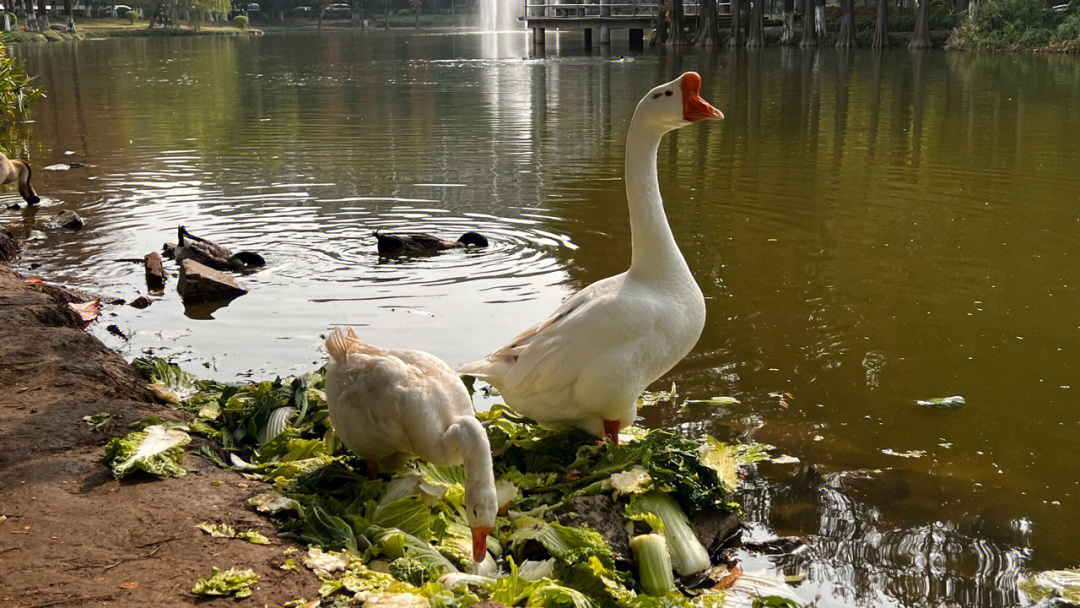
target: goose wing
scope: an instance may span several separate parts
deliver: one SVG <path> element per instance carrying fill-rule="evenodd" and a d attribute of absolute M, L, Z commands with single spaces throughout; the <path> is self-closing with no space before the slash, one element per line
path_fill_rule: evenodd
<path fill-rule="evenodd" d="M 508 344 L 479 361 L 462 366 L 457 371 L 484 379 L 503 392 L 521 396 L 559 391 L 575 384 L 586 366 L 591 362 L 636 341 L 640 337 L 632 309 L 623 298 L 618 297 L 626 278 L 624 273 L 595 283 L 565 301 L 552 316 L 518 335 Z"/>

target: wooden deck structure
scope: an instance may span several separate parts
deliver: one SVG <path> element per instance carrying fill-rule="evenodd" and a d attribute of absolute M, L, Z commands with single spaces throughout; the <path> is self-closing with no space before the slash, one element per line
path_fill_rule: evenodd
<path fill-rule="evenodd" d="M 535 45 L 543 46 L 547 30 L 583 30 L 586 46 L 591 46 L 593 29 L 599 30 L 599 41 L 602 46 L 610 44 L 611 30 L 624 29 L 629 31 L 630 46 L 639 46 L 643 43 L 644 31 L 655 28 L 659 13 L 659 6 L 657 0 L 524 0 L 523 18 L 527 27 L 533 29 Z M 684 17 L 693 20 L 698 16 L 701 6 L 699 0 L 684 0 Z M 730 1 L 719 1 L 721 28 L 730 25 Z"/>

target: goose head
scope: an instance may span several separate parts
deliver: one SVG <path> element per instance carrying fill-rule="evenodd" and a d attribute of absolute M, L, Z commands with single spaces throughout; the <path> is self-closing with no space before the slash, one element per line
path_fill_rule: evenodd
<path fill-rule="evenodd" d="M 636 108 L 633 121 L 643 127 L 653 127 L 665 133 L 705 119 L 724 119 L 722 113 L 700 97 L 701 77 L 695 72 L 686 72 L 676 79 L 653 88 L 641 99 Z"/>
<path fill-rule="evenodd" d="M 487 552 L 487 538 L 494 529 L 495 519 L 498 509 L 496 492 L 492 481 L 481 478 L 479 484 L 473 479 L 466 479 L 465 496 L 466 519 L 472 533 L 473 558 L 476 563 L 483 562 Z"/>

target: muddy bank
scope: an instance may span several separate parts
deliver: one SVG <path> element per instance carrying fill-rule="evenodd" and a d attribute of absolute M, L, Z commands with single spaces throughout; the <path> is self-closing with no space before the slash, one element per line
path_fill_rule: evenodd
<path fill-rule="evenodd" d="M 66 303 L 79 297 L 59 288 L 34 284 L 0 263 L 0 396 L 0 517 L 0 584 L 0 605 L 20 607 L 196 605 L 190 590 L 196 579 L 210 575 L 211 566 L 253 568 L 260 576 L 254 602 L 276 605 L 301 597 L 314 597 L 318 581 L 310 573 L 280 571 L 285 545 L 275 536 L 272 524 L 241 506 L 257 485 L 232 472 L 222 471 L 190 452 L 184 459 L 187 476 L 158 483 L 147 477 L 115 482 L 100 463 L 106 441 L 125 432 L 127 425 L 150 415 L 175 419 L 176 412 L 155 403 L 135 370 L 82 328 L 79 319 Z M 202 521 L 226 522 L 238 529 L 256 529 L 272 539 L 268 546 L 208 536 L 194 527 Z M 120 419 L 97 428 L 82 418 L 105 411 Z M 232 605 L 229 598 L 198 605 Z"/>

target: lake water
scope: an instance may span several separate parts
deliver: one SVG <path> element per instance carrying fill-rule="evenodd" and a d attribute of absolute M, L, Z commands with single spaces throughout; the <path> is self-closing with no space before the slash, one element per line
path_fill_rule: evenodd
<path fill-rule="evenodd" d="M 806 577 L 799 594 L 824 606 L 1010 606 L 1021 570 L 1073 566 L 1080 557 L 1080 414 L 1080 313 L 1080 63 L 1071 57 L 778 50 L 756 52 L 584 51 L 574 35 L 550 42 L 546 56 L 532 56 L 523 35 L 336 33 L 252 37 L 126 39 L 20 46 L 17 50 L 46 91 L 23 151 L 38 167 L 79 161 L 87 167 L 34 173 L 45 207 L 34 216 L 7 210 L 0 222 L 33 237 L 18 267 L 46 278 L 131 300 L 145 291 L 141 266 L 125 263 L 175 239 L 176 227 L 266 256 L 269 266 L 239 278 L 252 292 L 221 309 L 183 309 L 171 278 L 164 297 L 145 310 L 111 306 L 91 330 L 130 357 L 147 351 L 176 356 L 201 374 L 221 378 L 296 372 L 321 364 L 320 335 L 344 322 L 379 345 L 429 350 L 454 365 L 477 359 L 552 310 L 568 293 L 627 267 L 630 255 L 622 169 L 624 138 L 635 103 L 645 90 L 692 68 L 704 76 L 703 96 L 727 114 L 724 122 L 691 126 L 665 138 L 659 154 L 660 181 L 673 231 L 707 299 L 707 326 L 694 352 L 652 389 L 678 388 L 679 398 L 642 411 L 644 422 L 772 443 L 801 463 L 764 466 L 741 499 L 755 532 L 808 535 L 812 550 L 782 562 L 787 573 Z M 374 230 L 425 230 L 451 239 L 475 229 L 492 239 L 489 249 L 408 260 L 379 259 Z M 78 233 L 38 231 L 39 220 L 62 208 L 78 209 L 89 225 Z M 962 410 L 916 407 L 916 399 L 965 396 Z M 723 407 L 683 404 L 684 399 L 734 396 L 740 403 Z M 126 342 L 104 330 L 110 323 L 131 336 Z"/>

